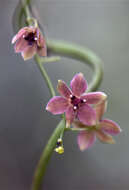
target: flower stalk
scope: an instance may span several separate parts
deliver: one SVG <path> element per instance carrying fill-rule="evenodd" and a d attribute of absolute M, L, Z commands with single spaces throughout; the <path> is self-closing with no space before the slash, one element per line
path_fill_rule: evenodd
<path fill-rule="evenodd" d="M 42 62 L 41 58 L 37 55 L 36 54 L 34 58 L 41 73 L 41 74 L 45 80 L 49 90 L 52 97 L 56 95 L 55 92 L 55 91 L 52 84 L 50 79 L 42 63 Z"/>

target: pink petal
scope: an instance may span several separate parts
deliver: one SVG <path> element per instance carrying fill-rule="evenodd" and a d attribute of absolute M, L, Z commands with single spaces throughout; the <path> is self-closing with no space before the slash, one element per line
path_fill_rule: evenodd
<path fill-rule="evenodd" d="M 121 131 L 121 129 L 119 125 L 113 121 L 111 120 L 105 119 L 101 121 L 100 120 L 100 125 L 102 130 L 107 133 L 111 135 L 118 135 Z"/>
<path fill-rule="evenodd" d="M 69 127 L 73 121 L 75 117 L 75 113 L 73 109 L 73 107 L 68 107 L 68 108 L 65 113 L 66 117 L 66 127 Z"/>
<path fill-rule="evenodd" d="M 47 51 L 46 46 L 44 47 L 39 48 L 38 46 L 37 51 L 37 52 L 39 56 L 43 56 L 43 57 L 47 56 Z"/>
<path fill-rule="evenodd" d="M 24 41 L 24 38 L 20 38 L 16 43 L 14 49 L 15 47 L 15 52 L 17 53 L 23 51 L 26 47 L 27 49 L 28 43 L 25 39 Z"/>
<path fill-rule="evenodd" d="M 103 143 L 114 144 L 115 144 L 115 141 L 111 135 L 107 134 L 100 130 L 97 130 L 96 133 L 97 138 Z"/>
<path fill-rule="evenodd" d="M 82 94 L 86 91 L 87 87 L 87 83 L 82 73 L 79 73 L 75 75 L 72 80 L 70 84 L 72 91 L 75 96 L 80 97 L 81 95 Z"/>
<path fill-rule="evenodd" d="M 27 33 L 28 27 L 25 27 L 23 28 L 14 36 L 12 40 L 12 45 L 14 43 L 20 38 L 24 35 L 25 35 L 26 31 Z"/>
<path fill-rule="evenodd" d="M 27 60 L 31 58 L 36 54 L 36 50 L 37 50 L 35 45 L 31 45 L 33 46 L 29 46 L 23 50 L 25 51 L 22 52 L 22 56 L 24 60 Z"/>
<path fill-rule="evenodd" d="M 105 93 L 101 92 L 89 92 L 91 93 L 87 93 L 84 95 L 80 97 L 83 99 L 85 99 L 87 104 L 97 104 L 103 101 L 107 98 L 107 95 Z"/>
<path fill-rule="evenodd" d="M 106 100 L 102 102 L 94 107 L 94 109 L 96 113 L 97 120 L 100 121 L 107 108 L 107 101 Z"/>
<path fill-rule="evenodd" d="M 56 96 L 51 99 L 50 100 L 47 105 L 46 108 L 46 110 L 50 112 L 55 115 L 57 114 L 61 114 L 65 112 L 68 107 L 68 103 L 67 99 L 64 98 L 59 96 Z"/>
<path fill-rule="evenodd" d="M 72 93 L 70 89 L 69 89 L 64 81 L 60 80 L 58 80 L 58 82 L 57 89 L 61 96 L 62 96 L 66 98 L 70 98 L 70 96 Z"/>
<path fill-rule="evenodd" d="M 84 131 L 80 132 L 77 139 L 78 145 L 81 151 L 83 151 L 89 148 L 93 145 L 96 140 L 96 137 L 95 132 L 91 131 Z"/>
<path fill-rule="evenodd" d="M 78 119 L 83 123 L 86 125 L 91 126 L 96 125 L 96 114 L 92 107 L 90 105 L 86 104 L 82 106 L 81 106 L 78 111 Z"/>

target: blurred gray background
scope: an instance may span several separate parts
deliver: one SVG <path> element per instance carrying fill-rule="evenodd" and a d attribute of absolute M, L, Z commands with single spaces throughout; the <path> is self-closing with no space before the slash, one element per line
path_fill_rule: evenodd
<path fill-rule="evenodd" d="M 104 79 L 100 88 L 107 93 L 109 97 L 108 111 L 105 116 L 119 123 L 123 131 L 116 139 L 116 145 L 104 145 L 98 142 L 89 150 L 82 153 L 78 148 L 76 140 L 76 134 L 66 133 L 64 141 L 65 151 L 64 155 L 58 155 L 54 153 L 47 170 L 44 181 L 43 190 L 50 190 L 128 190 L 129 188 L 129 0 L 36 0 L 35 4 L 40 16 L 47 38 L 61 39 L 79 44 L 90 48 L 100 56 L 104 63 Z M 14 10 L 19 0 L 0 0 L 0 21 L 1 25 L 0 30 L 0 90 L 0 183 L 0 190 L 30 190 L 33 173 L 42 151 L 47 141 L 59 120 L 59 116 L 54 116 L 45 111 L 46 104 L 50 97 L 48 90 L 33 60 L 24 62 L 20 54 L 15 54 L 11 41 L 14 34 L 12 26 L 12 18 Z M 45 66 L 52 80 L 55 88 L 58 79 L 62 79 L 69 83 L 75 73 L 80 71 L 84 73 L 89 82 L 93 74 L 89 68 L 78 62 L 70 59 L 62 58 L 61 62 L 45 64 Z"/>

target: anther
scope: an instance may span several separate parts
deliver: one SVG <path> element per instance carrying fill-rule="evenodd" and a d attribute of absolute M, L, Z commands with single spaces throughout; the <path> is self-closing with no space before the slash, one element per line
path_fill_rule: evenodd
<path fill-rule="evenodd" d="M 23 38 L 25 38 L 25 35 L 23 35 Z"/>
<path fill-rule="evenodd" d="M 84 104 L 86 101 L 86 99 L 83 99 Z"/>
<path fill-rule="evenodd" d="M 72 96 L 74 95 L 70 94 L 70 98 L 74 97 Z"/>
<path fill-rule="evenodd" d="M 34 41 L 37 41 L 37 37 L 33 38 L 36 40 Z"/>
<path fill-rule="evenodd" d="M 76 110 L 77 108 L 77 106 L 74 106 L 73 109 Z"/>

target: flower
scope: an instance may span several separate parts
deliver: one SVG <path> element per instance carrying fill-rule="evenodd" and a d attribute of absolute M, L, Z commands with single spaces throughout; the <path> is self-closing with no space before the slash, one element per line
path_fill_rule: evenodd
<path fill-rule="evenodd" d="M 25 27 L 21 29 L 20 30 L 13 38 L 12 40 L 12 44 L 16 42 L 15 47 L 14 46 L 16 54 L 17 53 L 21 53 L 24 60 L 30 59 L 31 58 L 37 53 L 41 56 L 45 56 L 47 55 L 46 44 L 45 40 L 40 31 L 39 28 L 31 26 L 27 27 Z"/>
<path fill-rule="evenodd" d="M 90 104 L 97 104 L 106 99 L 106 94 L 102 92 L 97 92 L 85 93 L 86 90 L 88 86 L 87 87 L 87 83 L 82 73 L 77 73 L 73 78 L 70 84 L 71 88 L 71 90 L 69 89 L 64 81 L 60 80 L 59 79 L 57 89 L 61 96 L 56 96 L 51 99 L 50 100 L 47 105 L 46 108 L 48 111 L 55 115 L 57 114 L 61 114 L 65 112 L 66 116 L 66 128 L 67 126 L 68 128 L 75 118 L 77 118 L 83 123 L 87 125 L 95 125 L 96 118 L 96 114 Z"/>
<path fill-rule="evenodd" d="M 115 141 L 112 136 L 118 135 L 118 134 L 122 131 L 118 124 L 113 121 L 108 119 L 103 119 L 102 121 L 102 117 L 106 109 L 106 101 L 101 102 L 103 103 L 98 104 L 95 108 L 97 120 L 96 121 L 96 125 L 92 127 L 88 127 L 81 123 L 82 122 L 77 121 L 73 122 L 73 125 L 74 127 L 83 129 L 85 128 L 86 130 L 80 132 L 78 135 L 77 139 L 78 145 L 81 151 L 83 151 L 91 147 L 95 142 L 96 141 L 96 137 L 103 143 L 114 144 L 115 142 Z"/>

